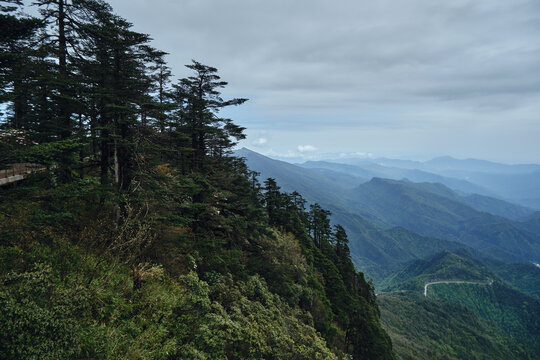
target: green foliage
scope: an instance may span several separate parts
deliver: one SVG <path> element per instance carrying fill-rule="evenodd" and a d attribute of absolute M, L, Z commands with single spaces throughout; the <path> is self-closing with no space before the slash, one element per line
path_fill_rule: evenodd
<path fill-rule="evenodd" d="M 37 258 L 14 247 L 3 248 L 0 254 L 12 263 L 2 271 L 0 298 L 0 317 L 5 330 L 0 338 L 0 354 L 3 359 L 36 358 L 54 359 L 82 357 L 117 358 L 179 358 L 192 359 L 194 355 L 202 359 L 254 359 L 265 358 L 288 359 L 338 359 L 328 349 L 323 339 L 314 331 L 310 314 L 286 304 L 282 298 L 270 292 L 262 279 L 255 275 L 243 281 L 234 281 L 231 275 L 214 277 L 211 284 L 201 281 L 196 273 L 192 272 L 175 279 L 161 276 L 146 279 L 143 287 L 133 294 L 129 273 L 125 267 L 119 267 L 109 260 L 104 262 L 65 242 L 53 252 L 41 251 Z M 71 258 L 67 273 L 60 274 L 54 259 L 59 250 L 70 252 Z"/>
<path fill-rule="evenodd" d="M 417 260 L 406 266 L 401 270 L 383 281 L 381 287 L 384 291 L 393 290 L 411 290 L 419 292 L 423 291 L 425 283 L 430 281 L 451 280 L 457 280 L 485 282 L 496 277 L 493 274 L 475 260 L 467 252 L 463 251 L 458 253 L 444 252 L 433 255 L 425 259 Z"/>
<path fill-rule="evenodd" d="M 488 262 L 487 266 L 500 277 L 517 289 L 522 292 L 537 299 L 540 299 L 540 267 L 530 264 L 525 264 L 519 263 L 513 264 L 495 263 L 489 264 Z"/>
<path fill-rule="evenodd" d="M 393 345 L 398 359 L 446 359 L 450 360 L 475 359 L 535 359 L 534 354 L 526 352 L 520 345 L 494 324 L 479 317 L 469 310 L 461 306 L 423 297 L 422 295 L 410 293 L 392 293 L 380 295 L 378 301 L 381 311 L 381 323 L 392 339 Z"/>
<path fill-rule="evenodd" d="M 490 321 L 498 326 L 513 337 L 518 342 L 525 345 L 532 352 L 538 354 L 540 350 L 540 301 L 523 294 L 504 285 L 496 282 L 491 286 L 476 286 L 468 284 L 440 284 L 429 290 L 434 298 L 448 302 L 459 304 L 465 307 L 478 316 Z"/>
<path fill-rule="evenodd" d="M 43 327 L 45 321 L 32 320 L 38 312 L 54 318 L 56 308 L 71 308 L 58 317 L 58 329 L 45 326 L 41 338 L 21 330 L 12 332 L 25 334 L 21 339 L 5 338 L 2 349 L 8 359 L 27 355 L 33 357 L 168 358 L 278 358 L 321 359 L 344 358 L 348 352 L 356 359 L 373 358 L 389 359 L 393 357 L 389 338 L 380 327 L 373 289 L 355 269 L 349 257 L 346 233 L 339 227 L 318 244 L 308 235 L 305 223 L 309 217 L 289 201 L 281 207 L 282 217 L 274 224 L 282 230 L 270 230 L 257 192 L 242 168 L 232 158 L 228 169 L 223 163 L 220 169 L 209 176 L 198 173 L 183 176 L 178 169 L 158 166 L 141 171 L 139 190 L 131 196 L 119 196 L 114 189 L 102 186 L 95 176 L 52 187 L 38 177 L 29 179 L 25 186 L 2 189 L 0 234 L 4 240 L 0 253 L 3 265 L 0 272 L 4 283 L 5 321 L 13 326 L 29 327 L 28 322 Z M 40 263 L 47 269 L 41 277 L 47 279 L 48 297 L 22 291 L 28 284 Z M 28 319 L 18 323 L 19 299 L 28 302 Z M 49 330 L 56 331 L 58 338 L 45 336 Z M 126 265 L 132 266 L 139 272 L 131 274 Z M 292 201 L 293 197 L 279 193 L 280 197 Z M 113 219 L 121 203 L 119 220 Z M 35 349 L 24 342 L 36 343 Z M 295 201 L 302 203 L 298 193 Z"/>
<path fill-rule="evenodd" d="M 411 303 L 415 302 L 411 292 L 418 295 L 422 294 L 425 282 L 447 280 L 473 281 L 478 283 L 440 283 L 431 285 L 427 293 L 427 298 L 461 306 L 479 318 L 484 319 L 490 327 L 497 328 L 510 340 L 509 344 L 515 344 L 525 352 L 529 354 L 538 354 L 538 335 L 540 331 L 539 313 L 540 309 L 540 301 L 510 287 L 499 277 L 484 266 L 482 262 L 474 258 L 466 252 L 461 252 L 457 254 L 445 252 L 430 257 L 424 260 L 418 260 L 407 266 L 393 276 L 389 277 L 385 283 L 390 293 L 382 293 L 380 298 L 384 299 L 388 296 L 403 294 L 411 299 Z M 483 260 L 493 268 L 501 267 L 499 273 L 512 280 L 511 276 L 504 273 L 503 269 L 511 269 L 515 267 L 494 261 Z M 406 337 L 407 341 L 412 341 L 416 333 L 411 331 L 410 337 Z M 393 318 L 393 323 L 406 321 Z M 436 326 L 426 324 L 425 331 L 431 326 Z M 456 339 L 462 339 L 460 334 Z M 430 341 L 437 340 L 435 336 Z M 527 284 L 525 280 L 520 284 Z"/>
<path fill-rule="evenodd" d="M 27 163 L 38 169 L 34 175 L 0 189 L 0 292 L 1 320 L 7 331 L 0 336 L 0 358 L 255 359 L 393 359 L 390 340 L 380 326 L 373 288 L 352 265 L 345 229 L 330 227 L 329 211 L 314 203 L 307 212 L 300 193 L 281 193 L 276 183 L 267 182 L 265 192 L 242 160 L 229 156 L 236 141 L 244 138 L 244 128 L 217 114 L 223 108 L 243 104 L 247 99 L 222 100 L 220 91 L 228 84 L 220 79 L 216 68 L 194 61 L 187 67 L 192 73 L 170 89 L 170 73 L 164 61 L 164 53 L 149 46 L 150 36 L 133 31 L 131 25 L 102 0 L 75 1 L 38 0 L 39 20 L 12 15 L 16 1 L 0 9 L 11 14 L 1 17 L 13 26 L 9 38 L 0 42 L 3 51 L 0 66 L 2 90 L 0 104 L 10 110 L 1 125 L 11 129 L 0 136 L 0 169 Z"/>

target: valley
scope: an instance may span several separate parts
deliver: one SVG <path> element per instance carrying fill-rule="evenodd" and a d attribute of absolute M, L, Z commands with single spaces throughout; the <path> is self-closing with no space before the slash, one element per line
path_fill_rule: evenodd
<path fill-rule="evenodd" d="M 381 322 L 391 336 L 399 358 L 406 359 L 435 358 L 444 353 L 450 359 L 475 359 L 481 353 L 490 354 L 486 347 L 498 349 L 491 359 L 536 359 L 540 349 L 540 293 L 540 232 L 537 226 L 538 212 L 526 202 L 508 202 L 509 197 L 483 182 L 472 182 L 462 179 L 474 169 L 490 172 L 494 178 L 500 173 L 515 177 L 526 176 L 538 168 L 534 166 L 506 166 L 487 162 L 461 161 L 443 158 L 424 163 L 388 161 L 392 167 L 382 161 L 368 160 L 310 161 L 300 164 L 291 164 L 266 157 L 243 148 L 235 153 L 245 158 L 248 166 L 259 173 L 261 179 L 275 178 L 285 191 L 300 191 L 309 203 L 319 203 L 330 210 L 332 223 L 340 224 L 347 230 L 352 258 L 357 268 L 373 281 L 382 315 Z M 467 351 L 479 345 L 458 345 L 477 330 L 484 334 L 476 334 L 477 339 L 484 337 L 478 350 Z M 453 337 L 433 337 L 430 333 L 444 330 L 453 332 Z M 430 321 L 420 320 L 421 313 L 431 317 Z"/>

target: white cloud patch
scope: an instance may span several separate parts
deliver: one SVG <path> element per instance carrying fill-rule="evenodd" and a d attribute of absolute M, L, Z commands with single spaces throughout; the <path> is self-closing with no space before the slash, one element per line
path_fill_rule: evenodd
<path fill-rule="evenodd" d="M 297 150 L 302 153 L 307 152 L 312 152 L 317 151 L 317 148 L 315 146 L 309 145 L 298 145 Z"/>
<path fill-rule="evenodd" d="M 268 142 L 267 138 L 261 137 L 251 142 L 253 146 L 258 146 L 258 147 L 266 145 Z"/>
<path fill-rule="evenodd" d="M 369 152 L 352 152 L 346 153 L 344 152 L 339 154 L 339 157 L 342 158 L 356 157 L 361 158 L 373 158 L 373 154 Z"/>
<path fill-rule="evenodd" d="M 275 151 L 271 149 L 263 154 L 270 157 L 286 159 L 292 159 L 299 158 L 300 156 L 301 155 L 297 153 L 292 151 L 282 152 Z"/>

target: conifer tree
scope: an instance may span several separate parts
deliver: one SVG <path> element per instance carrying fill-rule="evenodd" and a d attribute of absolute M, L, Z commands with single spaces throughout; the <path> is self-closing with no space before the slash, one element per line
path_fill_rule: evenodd
<path fill-rule="evenodd" d="M 328 241 L 331 233 L 331 228 L 330 223 L 329 216 L 331 212 L 322 208 L 318 203 L 310 205 L 310 210 L 308 216 L 309 231 L 316 245 L 320 248 L 322 243 Z"/>
<path fill-rule="evenodd" d="M 92 125 L 99 134 L 101 184 L 110 184 L 110 169 L 113 165 L 114 182 L 123 192 L 128 189 L 134 175 L 135 167 L 136 130 L 142 109 L 148 101 L 148 96 L 151 86 L 151 82 L 146 64 L 156 51 L 147 45 L 150 39 L 147 35 L 131 31 L 131 24 L 120 17 L 114 15 L 107 9 L 102 9 L 96 13 L 95 23 L 85 27 L 84 31 L 90 44 L 85 53 L 88 60 L 85 64 L 86 81 L 91 89 L 89 95 L 94 111 Z"/>
<path fill-rule="evenodd" d="M 2 36 L 0 40 L 0 103 L 7 103 L 10 114 L 4 117 L 4 125 L 16 129 L 28 129 L 29 116 L 31 99 L 33 62 L 32 55 L 32 40 L 36 32 L 41 26 L 40 20 L 32 17 L 14 15 L 15 11 L 22 6 L 22 2 L 18 0 L 0 1 L 0 32 Z"/>
<path fill-rule="evenodd" d="M 185 66 L 196 73 L 192 76 L 182 78 L 174 88 L 173 98 L 179 107 L 176 118 L 175 125 L 176 129 L 181 131 L 189 137 L 189 169 L 203 170 L 205 165 L 205 158 L 209 155 L 215 157 L 222 157 L 228 153 L 235 143 L 233 139 L 237 140 L 244 139 L 243 128 L 233 123 L 230 119 L 222 118 L 218 116 L 219 111 L 226 107 L 240 105 L 248 99 L 238 98 L 227 100 L 222 99 L 219 90 L 227 85 L 226 81 L 221 81 L 216 68 L 202 64 L 194 60 L 191 64 Z"/>

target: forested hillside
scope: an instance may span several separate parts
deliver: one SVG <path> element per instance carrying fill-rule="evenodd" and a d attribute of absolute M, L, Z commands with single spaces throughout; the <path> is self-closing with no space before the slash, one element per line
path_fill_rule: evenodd
<path fill-rule="evenodd" d="M 393 308 L 403 301 L 403 306 L 423 308 L 434 306 L 425 302 L 411 301 L 415 298 L 410 296 L 402 297 L 397 295 L 402 294 L 423 294 L 425 298 L 465 308 L 477 317 L 485 320 L 488 327 L 499 330 L 511 344 L 517 344 L 524 354 L 516 355 L 512 358 L 537 358 L 540 344 L 540 324 L 538 320 L 540 313 L 540 301 L 518 290 L 520 288 L 530 292 L 535 286 L 535 281 L 531 279 L 531 270 L 526 268 L 526 264 L 509 265 L 486 260 L 498 273 L 493 273 L 480 261 L 464 251 L 457 253 L 443 252 L 424 259 L 413 262 L 386 280 L 383 285 L 385 288 L 382 300 L 389 296 L 388 301 L 380 303 Z M 396 327 L 393 331 L 399 331 L 400 325 L 410 327 L 403 318 L 387 313 L 391 309 L 387 309 L 386 326 Z M 468 336 L 462 333 L 451 341 L 461 341 Z M 453 310 L 457 315 L 455 320 L 459 319 L 463 311 Z M 516 267 L 524 272 L 521 277 L 516 272 Z M 423 324 L 419 329 L 427 334 Z M 438 331 L 438 327 L 430 326 L 431 330 Z M 431 337 L 428 343 L 434 340 L 438 339 Z M 415 346 L 408 346 L 409 350 Z M 458 326 L 468 325 L 464 323 Z"/>
<path fill-rule="evenodd" d="M 534 226 L 534 215 L 516 222 L 510 219 L 521 218 L 531 210 L 492 198 L 476 195 L 462 196 L 441 184 L 435 183 L 417 183 L 378 178 L 374 178 L 367 182 L 357 177 L 358 186 L 354 186 L 352 181 L 341 181 L 347 174 L 354 179 L 354 175 L 342 173 L 331 178 L 328 172 L 319 173 L 315 168 L 304 168 L 266 157 L 245 148 L 236 152 L 245 158 L 250 170 L 261 172 L 261 178 L 275 177 L 285 189 L 291 191 L 299 188 L 308 201 L 320 203 L 331 211 L 333 221 L 342 224 L 349 234 L 351 253 L 357 267 L 374 279 L 376 284 L 411 260 L 420 259 L 444 250 L 452 251 L 463 248 L 482 257 L 489 256 L 508 262 L 533 261 L 539 254 L 540 240 Z M 339 167 L 328 170 L 332 174 Z M 510 218 L 506 218 L 493 214 L 503 214 Z"/>
<path fill-rule="evenodd" d="M 222 99 L 220 91 L 228 84 L 220 79 L 216 68 L 194 61 L 186 67 L 189 75 L 174 82 L 163 51 L 152 48 L 149 36 L 134 31 L 130 23 L 119 16 L 102 0 L 38 0 L 34 6 L 41 14 L 39 19 L 21 15 L 19 1 L 2 1 L 0 75 L 2 112 L 0 138 L 0 166 L 8 176 L 22 166 L 34 172 L 0 186 L 0 359 L 62 359 L 85 358 L 118 359 L 394 359 L 390 339 L 381 326 L 373 287 L 352 265 L 346 232 L 340 225 L 330 226 L 329 211 L 314 203 L 307 209 L 300 193 L 284 193 L 272 178 L 259 185 L 256 173 L 249 171 L 242 160 L 231 155 L 231 150 L 244 135 L 242 127 L 219 115 L 222 108 L 244 104 L 246 98 Z"/>
<path fill-rule="evenodd" d="M 390 293 L 381 295 L 377 300 L 381 309 L 381 322 L 392 338 L 395 351 L 398 359 L 453 359 L 457 360 L 470 359 L 535 359 L 534 355 L 528 354 L 526 350 L 510 336 L 492 323 L 479 317 L 463 306 L 426 298 L 419 294 L 408 293 Z"/>

